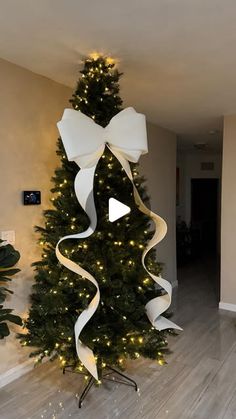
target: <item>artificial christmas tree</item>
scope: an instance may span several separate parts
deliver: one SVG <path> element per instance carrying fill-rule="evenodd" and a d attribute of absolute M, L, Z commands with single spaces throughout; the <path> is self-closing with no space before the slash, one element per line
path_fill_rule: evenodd
<path fill-rule="evenodd" d="M 125 369 L 125 359 L 142 356 L 157 360 L 160 364 L 164 364 L 164 354 L 167 350 L 167 333 L 172 333 L 170 329 L 159 331 L 152 326 L 146 314 L 145 306 L 149 301 L 163 292 L 155 287 L 155 283 L 145 270 L 141 262 L 142 253 L 153 234 L 149 228 L 150 218 L 138 210 L 133 194 L 133 187 L 123 168 L 112 152 L 106 147 L 96 169 L 94 185 L 94 192 L 97 215 L 97 227 L 92 235 L 81 240 L 64 240 L 60 245 L 60 251 L 64 256 L 77 264 L 95 277 L 100 289 L 101 300 L 94 314 L 82 330 L 80 338 L 84 345 L 92 350 L 97 361 L 98 377 L 102 376 L 102 369 L 109 365 Z M 83 276 L 79 276 L 69 270 L 59 262 L 55 254 L 55 248 L 59 239 L 66 235 L 85 231 L 89 226 L 90 221 L 75 197 L 74 181 L 79 169 L 75 162 L 68 161 L 62 142 L 59 138 L 58 145 L 58 153 L 61 158 L 61 167 L 55 171 L 52 203 L 55 208 L 45 211 L 45 228 L 37 227 L 37 231 L 41 234 L 40 243 L 43 247 L 42 260 L 33 264 L 36 268 L 36 280 L 31 297 L 32 304 L 26 324 L 27 334 L 19 336 L 25 345 L 38 347 L 31 355 L 38 355 L 39 362 L 46 356 L 52 359 L 59 358 L 63 367 L 70 365 L 74 370 L 87 371 L 77 355 L 74 337 L 74 326 L 79 315 L 86 309 L 96 293 L 96 287 Z M 91 118 L 104 128 L 114 116 L 121 111 L 122 102 L 119 96 L 119 78 L 121 74 L 114 68 L 114 64 L 105 57 L 86 58 L 76 90 L 71 101 L 74 110 L 80 111 Z M 123 203 L 131 208 L 131 212 L 115 223 L 108 222 L 108 204 L 109 198 L 122 199 Z M 131 164 L 135 184 L 144 202 L 148 200 L 144 184 L 144 179 L 139 176 L 137 165 Z M 151 249 L 146 258 L 146 265 L 151 272 L 157 275 L 161 273 L 161 265 L 155 261 L 155 252 Z"/>

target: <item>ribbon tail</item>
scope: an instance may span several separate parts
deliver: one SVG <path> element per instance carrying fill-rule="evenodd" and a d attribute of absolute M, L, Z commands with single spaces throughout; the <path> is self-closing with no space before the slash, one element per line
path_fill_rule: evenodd
<path fill-rule="evenodd" d="M 142 263 L 145 270 L 151 277 L 166 293 L 151 300 L 146 305 L 146 313 L 153 327 L 160 331 L 166 329 L 176 329 L 181 330 L 183 329 L 160 314 L 164 313 L 168 309 L 171 303 L 172 289 L 171 283 L 162 278 L 151 273 L 147 268 L 145 262 L 145 258 L 148 252 L 165 237 L 167 230 L 166 222 L 159 216 L 147 208 L 143 202 L 134 183 L 132 174 L 129 163 L 122 155 L 121 153 L 114 150 L 111 145 L 109 148 L 119 161 L 130 180 L 133 186 L 134 195 L 135 201 L 140 211 L 149 216 L 154 221 L 155 227 L 155 232 L 152 238 L 148 243 L 142 255 Z"/>
<path fill-rule="evenodd" d="M 87 230 L 81 233 L 66 236 L 60 239 L 57 244 L 55 252 L 58 259 L 61 264 L 73 272 L 87 279 L 95 285 L 97 292 L 87 307 L 79 316 L 74 327 L 77 355 L 82 363 L 95 379 L 98 379 L 96 361 L 92 350 L 80 341 L 80 335 L 83 329 L 95 312 L 98 306 L 100 299 L 100 293 L 98 284 L 95 278 L 87 271 L 74 262 L 62 255 L 59 249 L 59 246 L 62 241 L 69 239 L 82 239 L 90 236 L 95 231 L 97 222 L 96 208 L 95 207 L 93 192 L 93 182 L 96 165 L 90 168 L 81 169 L 78 173 L 75 179 L 75 192 L 78 200 L 82 207 L 90 218 L 90 224 Z"/>

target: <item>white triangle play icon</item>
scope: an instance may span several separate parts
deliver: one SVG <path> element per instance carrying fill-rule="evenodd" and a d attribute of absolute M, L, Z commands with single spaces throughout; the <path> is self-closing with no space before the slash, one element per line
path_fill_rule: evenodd
<path fill-rule="evenodd" d="M 114 198 L 110 198 L 109 201 L 109 221 L 112 222 L 113 222 L 127 214 L 131 211 L 130 207 L 122 203 Z"/>

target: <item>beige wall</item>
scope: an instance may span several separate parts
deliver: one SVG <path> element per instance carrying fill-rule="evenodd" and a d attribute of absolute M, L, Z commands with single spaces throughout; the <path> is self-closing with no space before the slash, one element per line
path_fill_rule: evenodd
<path fill-rule="evenodd" d="M 146 177 L 147 181 L 148 192 L 151 198 L 151 209 L 166 220 L 168 227 L 168 231 L 166 236 L 163 240 L 157 247 L 157 259 L 165 264 L 163 276 L 172 283 L 176 283 L 176 243 L 175 239 L 176 235 L 176 135 L 153 124 L 148 124 L 148 141 L 149 153 L 141 158 L 140 166 L 142 174 Z"/>
<path fill-rule="evenodd" d="M 43 224 L 42 210 L 47 208 L 50 204 L 50 189 L 52 185 L 50 179 L 58 163 L 55 151 L 58 134 L 56 127 L 56 123 L 60 118 L 71 94 L 70 89 L 5 61 L 0 60 L 0 89 L 1 93 L 0 126 L 0 185 L 1 195 L 0 218 L 0 230 L 16 230 L 16 240 L 15 247 L 22 253 L 19 265 L 21 272 L 13 282 L 12 288 L 15 294 L 9 298 L 8 306 L 14 308 L 16 312 L 26 315 L 29 304 L 28 298 L 34 275 L 31 263 L 41 257 L 33 228 L 34 224 Z M 143 157 L 141 164 L 142 170 L 148 180 L 148 185 L 153 210 L 165 218 L 168 224 L 168 235 L 158 247 L 158 259 L 166 264 L 165 271 L 165 277 L 174 283 L 176 276 L 175 247 L 175 178 L 176 140 L 175 135 L 153 125 L 148 125 L 149 154 Z M 0 385 L 2 377 L 6 378 L 6 372 L 28 361 L 28 349 L 22 348 L 12 333 L 10 338 L 0 342 Z M 28 189 L 42 190 L 42 206 L 23 206 L 21 200 L 21 192 Z"/>
<path fill-rule="evenodd" d="M 222 218 L 221 222 L 222 227 L 221 234 L 221 303 L 234 304 L 236 310 L 236 275 L 235 270 L 236 248 L 235 244 L 236 232 L 236 115 L 233 115 L 224 117 L 223 159 L 222 182 Z"/>
<path fill-rule="evenodd" d="M 0 230 L 16 230 L 16 240 L 15 247 L 20 251 L 21 257 L 19 265 L 21 272 L 13 282 L 14 295 L 8 299 L 8 306 L 14 308 L 19 313 L 25 313 L 28 306 L 28 297 L 33 275 L 31 263 L 39 258 L 39 251 L 33 226 L 42 222 L 42 209 L 49 207 L 50 187 L 50 179 L 57 164 L 57 160 L 55 152 L 57 135 L 56 122 L 60 119 L 63 109 L 68 103 L 71 93 L 71 89 L 0 59 L 0 90 L 1 94 L 0 109 L 0 187 L 1 193 L 0 204 Z M 13 335 L 8 339 L 0 342 L 0 373 L 9 369 L 28 358 L 26 350 L 21 348 Z M 28 189 L 42 190 L 42 206 L 23 206 L 21 200 L 21 192 Z"/>

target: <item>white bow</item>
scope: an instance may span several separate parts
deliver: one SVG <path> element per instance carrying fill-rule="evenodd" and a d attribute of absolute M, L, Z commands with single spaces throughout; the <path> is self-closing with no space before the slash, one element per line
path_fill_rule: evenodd
<path fill-rule="evenodd" d="M 65 109 L 62 119 L 57 125 L 63 141 L 69 161 L 73 160 L 82 168 L 94 166 L 95 162 L 97 162 L 103 153 L 106 142 L 113 149 L 120 153 L 128 160 L 132 162 L 137 162 L 141 154 L 147 153 L 147 141 L 145 115 L 138 113 L 131 107 L 123 110 L 113 117 L 108 125 L 104 128 L 94 122 L 91 118 L 80 112 L 70 109 Z"/>
<path fill-rule="evenodd" d="M 145 116 L 136 112 L 133 108 L 129 107 L 120 112 L 112 118 L 109 124 L 104 128 L 96 124 L 92 119 L 80 112 L 70 109 L 65 109 L 62 119 L 57 125 L 69 160 L 76 162 L 81 169 L 75 179 L 75 192 L 78 200 L 90 219 L 90 225 L 87 230 L 81 233 L 65 236 L 58 243 L 56 247 L 56 254 L 59 261 L 70 270 L 86 278 L 94 284 L 97 290 L 95 295 L 86 309 L 80 315 L 75 324 L 75 336 L 77 353 L 80 360 L 94 377 L 98 380 L 96 361 L 92 350 L 83 344 L 78 337 L 86 324 L 96 311 L 100 298 L 99 286 L 95 278 L 88 272 L 61 254 L 58 244 L 67 239 L 81 239 L 89 236 L 96 230 L 97 217 L 93 194 L 93 183 L 96 166 L 104 150 L 106 144 L 119 161 L 133 185 L 135 201 L 140 211 L 148 215 L 153 219 L 156 229 L 155 233 L 142 254 L 142 263 L 144 268 L 154 281 L 165 290 L 166 294 L 153 299 L 146 304 L 146 313 L 152 325 L 159 330 L 170 328 L 182 329 L 161 315 L 167 310 L 171 303 L 172 288 L 170 283 L 164 279 L 156 276 L 149 272 L 145 264 L 145 255 L 166 235 L 167 227 L 165 221 L 160 217 L 149 210 L 144 204 L 134 184 L 131 170 L 128 161 L 137 162 L 141 154 L 147 153 L 147 140 Z"/>

